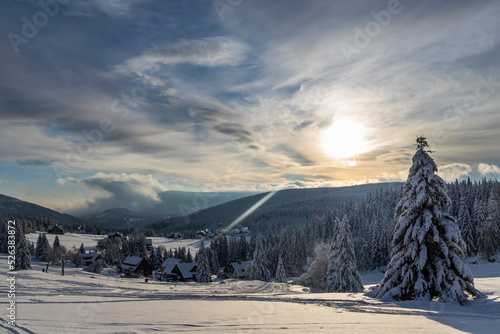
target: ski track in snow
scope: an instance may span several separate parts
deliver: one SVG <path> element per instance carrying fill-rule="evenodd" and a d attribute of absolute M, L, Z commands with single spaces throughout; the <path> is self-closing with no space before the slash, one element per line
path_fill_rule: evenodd
<path fill-rule="evenodd" d="M 17 327 L 10 326 L 3 317 L 0 328 L 7 333 L 149 333 L 153 332 L 172 333 L 211 332 L 215 333 L 254 332 L 276 332 L 299 333 L 320 331 L 342 333 L 362 332 L 385 333 L 455 333 L 459 332 L 480 333 L 497 333 L 500 326 L 500 263 L 470 265 L 475 277 L 477 287 L 485 293 L 485 297 L 467 302 L 466 307 L 453 303 L 440 303 L 424 301 L 395 302 L 372 299 L 361 293 L 310 293 L 308 288 L 284 283 L 245 281 L 230 279 L 203 284 L 191 282 L 181 283 L 150 281 L 146 283 L 143 279 L 117 277 L 108 268 L 103 275 L 88 273 L 67 263 L 65 276 L 61 276 L 60 267 L 49 267 L 49 273 L 42 273 L 45 264 L 33 259 L 33 270 L 19 271 L 16 280 Z M 382 279 L 382 273 L 374 272 L 361 276 L 366 288 Z M 0 279 L 5 283 L 7 256 L 1 253 L 0 258 L 2 269 Z M 193 244 L 193 240 L 178 240 L 177 243 Z"/>

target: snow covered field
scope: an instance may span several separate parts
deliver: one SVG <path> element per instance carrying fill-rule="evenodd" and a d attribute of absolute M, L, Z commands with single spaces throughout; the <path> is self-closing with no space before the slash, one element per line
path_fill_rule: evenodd
<path fill-rule="evenodd" d="M 97 242 L 102 239 L 108 237 L 104 235 L 80 234 L 72 233 L 66 233 L 63 235 L 59 235 L 60 242 L 67 250 L 71 250 L 74 247 L 79 248 L 82 242 L 83 243 L 87 252 L 91 251 L 95 251 Z M 162 237 L 149 237 L 146 239 L 152 239 L 154 248 L 163 245 L 168 251 L 170 248 L 174 249 L 180 247 L 186 247 L 186 250 L 190 249 L 192 254 L 195 254 L 199 248 L 200 244 L 200 240 L 192 239 L 170 239 Z M 36 243 L 39 233 L 46 233 L 44 232 L 34 232 L 26 235 L 27 239 L 32 242 Z M 46 234 L 49 244 L 52 246 L 56 235 L 54 234 Z M 205 245 L 209 245 L 209 241 L 205 241 Z"/>
<path fill-rule="evenodd" d="M 48 273 L 42 273 L 43 263 L 33 260 L 33 270 L 19 271 L 16 277 L 16 329 L 6 323 L 6 308 L 2 313 L 1 329 L 7 333 L 179 333 L 209 332 L 214 333 L 270 333 L 275 332 L 302 333 L 306 332 L 345 333 L 367 332 L 374 333 L 455 333 L 459 332 L 480 333 L 497 333 L 500 326 L 500 263 L 470 265 L 475 277 L 476 286 L 486 294 L 485 298 L 468 302 L 466 306 L 429 302 L 384 302 L 367 297 L 361 293 L 310 293 L 308 288 L 296 285 L 255 281 L 219 280 L 207 284 L 191 283 L 171 283 L 132 278 L 121 278 L 108 270 L 101 275 L 89 273 L 68 264 L 65 271 L 66 275 L 61 277 L 60 267 L 51 267 Z M 3 253 L 0 257 L 2 286 L 6 286 L 7 256 Z M 366 287 L 381 280 L 382 273 L 361 276 Z M 8 302 L 7 298 L 2 297 L 4 307 Z"/>

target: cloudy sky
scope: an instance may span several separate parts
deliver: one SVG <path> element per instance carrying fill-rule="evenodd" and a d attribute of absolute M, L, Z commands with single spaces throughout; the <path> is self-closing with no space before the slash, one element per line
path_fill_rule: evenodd
<path fill-rule="evenodd" d="M 101 204 L 141 210 L 157 200 L 156 193 L 167 190 L 211 191 L 240 190 L 262 191 L 284 187 L 311 187 L 405 180 L 417 135 L 427 136 L 442 177 L 448 180 L 468 177 L 500 177 L 500 45 L 500 1 L 368 1 L 236 0 L 206 1 L 100 0 L 78 1 L 11 0 L 2 2 L 0 60 L 0 193 L 72 213 L 95 209 Z"/>

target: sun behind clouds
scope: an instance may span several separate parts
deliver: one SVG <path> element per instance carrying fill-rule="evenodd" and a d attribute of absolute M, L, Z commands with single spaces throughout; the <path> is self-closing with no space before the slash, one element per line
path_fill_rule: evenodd
<path fill-rule="evenodd" d="M 323 147 L 326 153 L 330 156 L 338 159 L 349 158 L 368 151 L 369 147 L 365 140 L 365 129 L 361 123 L 348 120 L 342 120 L 338 121 L 335 121 L 331 127 L 324 131 L 323 136 Z"/>

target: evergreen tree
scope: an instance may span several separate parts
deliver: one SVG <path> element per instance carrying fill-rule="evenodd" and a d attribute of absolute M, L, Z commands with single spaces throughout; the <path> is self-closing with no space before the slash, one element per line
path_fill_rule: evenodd
<path fill-rule="evenodd" d="M 20 234 L 19 239 L 16 245 L 15 254 L 15 260 L 16 258 L 15 266 L 15 270 L 20 270 L 31 269 L 31 252 L 30 254 L 28 243 L 24 235 L 25 234 Z"/>
<path fill-rule="evenodd" d="M 417 138 L 417 150 L 413 158 L 413 164 L 410 169 L 408 178 L 403 189 L 403 197 L 398 204 L 395 210 L 395 215 L 398 220 L 393 236 L 391 256 L 384 278 L 372 294 L 378 298 L 391 297 L 397 300 L 419 299 L 423 298 L 430 300 L 436 297 L 441 301 L 450 301 L 455 300 L 462 304 L 467 298 L 467 293 L 477 296 L 481 293 L 474 287 L 472 274 L 462 259 L 465 255 L 466 245 L 462 239 L 458 226 L 445 209 L 450 207 L 450 199 L 447 193 L 444 181 L 436 175 L 437 167 L 425 148 L 429 146 L 424 137 Z"/>
<path fill-rule="evenodd" d="M 478 233 L 478 253 L 486 259 L 489 260 L 498 252 L 500 244 L 500 231 L 499 220 L 500 216 L 498 202 L 494 193 L 492 192 L 489 197 L 487 210 L 488 212 L 487 216 L 483 223 L 479 226 Z"/>
<path fill-rule="evenodd" d="M 371 242 L 371 252 L 370 250 L 371 258 L 371 267 L 376 268 L 385 264 L 385 244 L 384 246 L 385 241 L 382 236 L 383 232 L 380 222 L 377 218 L 372 219 Z"/>
<path fill-rule="evenodd" d="M 247 244 L 246 238 L 244 234 L 242 234 L 239 241 L 238 250 L 238 259 L 242 261 L 246 261 L 247 257 L 248 247 L 248 242 Z"/>
<path fill-rule="evenodd" d="M 43 235 L 44 236 L 46 235 L 40 233 L 37 239 L 37 242 L 35 250 L 35 256 L 38 258 L 40 258 L 45 250 L 46 246 L 45 240 L 46 240 L 46 236 L 44 241 Z"/>
<path fill-rule="evenodd" d="M 2 219 L 2 220 L 0 223 L 0 253 L 7 253 L 8 251 L 8 221 L 6 221 Z"/>
<path fill-rule="evenodd" d="M 186 259 L 185 262 L 187 263 L 191 263 L 193 262 L 193 258 L 190 250 L 189 248 L 187 251 Z"/>
<path fill-rule="evenodd" d="M 197 268 L 195 278 L 196 276 L 196 281 L 200 283 L 209 283 L 211 278 L 210 269 L 209 259 L 208 258 L 206 249 L 202 240 L 201 245 L 201 246 L 197 254 L 198 255 Z"/>
<path fill-rule="evenodd" d="M 266 256 L 266 253 L 263 236 L 259 234 L 256 241 L 256 246 L 254 254 L 253 259 L 252 265 L 248 273 L 247 278 L 251 280 L 255 280 L 270 281 L 270 273 L 268 263 Z"/>
<path fill-rule="evenodd" d="M 231 239 L 229 243 L 228 252 L 228 263 L 234 262 L 238 260 L 238 245 L 235 239 Z"/>
<path fill-rule="evenodd" d="M 60 241 L 57 235 L 56 235 L 53 243 L 53 247 L 54 249 L 58 247 L 60 247 Z"/>
<path fill-rule="evenodd" d="M 157 257 L 157 253 L 154 246 L 153 248 L 152 246 L 149 256 L 149 262 L 150 264 L 153 268 L 153 270 L 157 270 L 161 268 L 157 268 L 156 265 L 158 264 Z"/>
<path fill-rule="evenodd" d="M 219 266 L 218 257 L 216 251 L 210 247 L 211 252 L 208 254 L 210 254 L 209 261 L 211 272 L 212 274 L 217 275 L 219 272 L 220 264 Z"/>
<path fill-rule="evenodd" d="M 463 195 L 460 200 L 460 205 L 458 217 L 458 224 L 460 228 L 462 237 L 467 247 L 467 256 L 473 256 L 477 249 L 476 244 L 476 240 L 475 236 L 476 236 L 470 215 L 465 198 Z"/>
<path fill-rule="evenodd" d="M 81 245 L 79 249 L 79 251 L 81 254 L 85 254 L 86 252 L 85 248 L 83 243 L 81 243 Z"/>
<path fill-rule="evenodd" d="M 286 276 L 285 267 L 283 263 L 283 260 L 281 256 L 279 256 L 278 264 L 276 272 L 276 280 L 277 282 L 286 283 Z"/>
<path fill-rule="evenodd" d="M 346 216 L 345 215 L 341 222 L 337 224 L 338 228 L 337 234 L 333 241 L 330 254 L 328 258 L 328 262 L 326 284 L 326 292 L 362 292 L 363 288 L 357 267 L 352 238 Z"/>
<path fill-rule="evenodd" d="M 35 247 L 33 242 L 30 242 L 29 245 L 29 250 L 31 255 L 34 256 L 35 254 Z"/>

